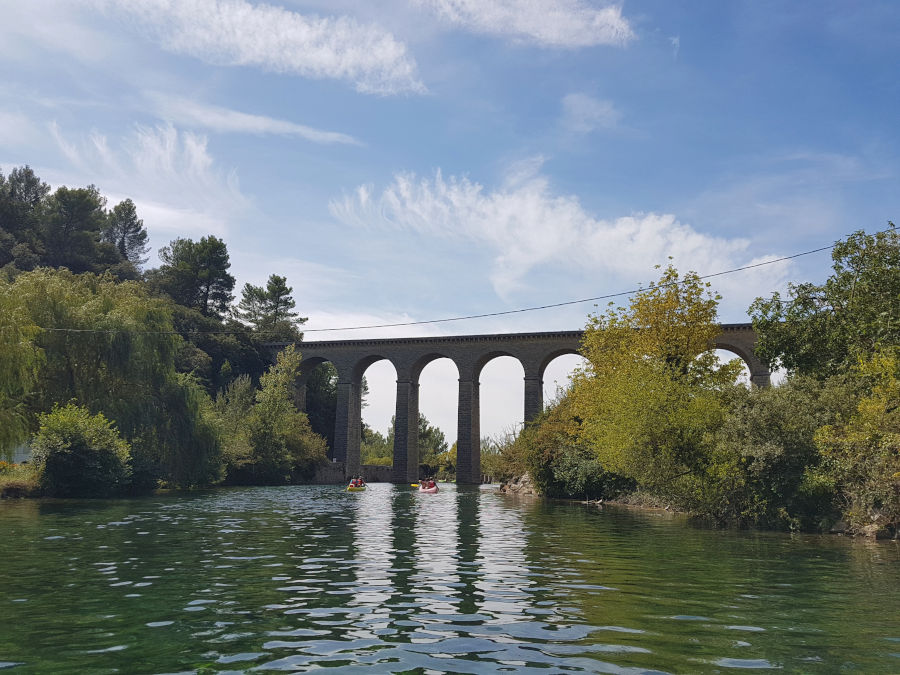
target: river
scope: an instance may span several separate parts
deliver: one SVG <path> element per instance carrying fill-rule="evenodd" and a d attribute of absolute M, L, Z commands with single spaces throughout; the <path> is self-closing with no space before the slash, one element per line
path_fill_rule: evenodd
<path fill-rule="evenodd" d="M 365 493 L 349 493 L 334 485 L 229 489 L 128 500 L 79 501 L 37 500 L 0 502 L 0 671 L 12 673 L 147 673 L 335 670 L 339 672 L 693 673 L 775 669 L 808 673 L 900 673 L 900 548 L 896 542 L 871 543 L 838 537 L 707 530 L 671 514 L 514 499 L 489 490 L 442 486 L 439 495 L 424 495 L 403 487 L 374 483 Z"/>

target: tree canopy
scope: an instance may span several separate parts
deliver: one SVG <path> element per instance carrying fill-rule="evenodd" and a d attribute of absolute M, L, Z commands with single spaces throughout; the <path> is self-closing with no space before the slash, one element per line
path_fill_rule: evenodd
<path fill-rule="evenodd" d="M 788 298 L 784 299 L 777 292 L 769 298 L 757 298 L 749 309 L 758 335 L 757 354 L 772 367 L 784 366 L 788 371 L 824 377 L 853 369 L 860 359 L 870 356 L 878 345 L 900 344 L 900 234 L 891 222 L 890 229 L 872 235 L 859 231 L 837 243 L 832 250 L 832 273 L 823 284 L 804 283 L 790 284 Z"/>
<path fill-rule="evenodd" d="M 221 319 L 227 311 L 229 303 L 233 300 L 234 277 L 228 273 L 230 262 L 226 243 L 210 234 L 196 242 L 186 238 L 178 238 L 159 249 L 159 256 L 164 264 L 150 274 L 151 280 L 177 303 L 196 310 L 204 316 L 213 316 Z"/>

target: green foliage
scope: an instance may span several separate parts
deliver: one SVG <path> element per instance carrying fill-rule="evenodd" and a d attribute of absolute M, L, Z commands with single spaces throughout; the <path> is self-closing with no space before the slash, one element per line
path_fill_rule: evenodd
<path fill-rule="evenodd" d="M 61 187 L 51 194 L 50 188 L 38 178 L 30 168 L 26 166 L 13 169 L 8 178 L 0 177 L 0 265 L 8 277 L 43 266 L 58 268 L 64 267 L 74 272 L 111 272 L 118 278 L 136 278 L 136 268 L 104 235 L 110 215 L 105 208 L 106 200 L 93 185 L 83 188 Z"/>
<path fill-rule="evenodd" d="M 900 233 L 891 225 L 891 229 L 872 235 L 859 231 L 836 244 L 832 252 L 833 272 L 824 284 L 790 284 L 788 300 L 776 293 L 770 299 L 758 298 L 749 308 L 758 337 L 756 353 L 772 366 L 782 365 L 790 372 L 806 373 L 821 377 L 852 370 L 860 358 L 868 358 L 878 345 L 900 345 Z"/>
<path fill-rule="evenodd" d="M 329 362 L 324 362 L 315 367 L 309 376 L 306 383 L 306 411 L 312 430 L 324 437 L 329 448 L 334 448 L 335 421 L 337 398 L 337 383 L 338 375 L 335 366 Z M 363 431 L 363 442 L 365 442 L 365 425 Z"/>
<path fill-rule="evenodd" d="M 26 423 L 33 423 L 35 414 L 75 399 L 93 413 L 103 412 L 133 444 L 136 486 L 153 487 L 159 478 L 181 485 L 204 484 L 216 478 L 216 442 L 203 418 L 204 395 L 194 380 L 176 376 L 174 361 L 180 340 L 173 332 L 170 303 L 149 297 L 144 287 L 136 282 L 116 283 L 113 278 L 44 268 L 18 275 L 13 283 L 0 282 L 0 296 L 19 335 L 27 336 L 18 363 L 3 366 L 12 369 L 36 369 L 31 393 L 18 395 L 15 401 Z"/>
<path fill-rule="evenodd" d="M 46 495 L 62 497 L 107 497 L 121 492 L 129 485 L 129 444 L 121 439 L 113 424 L 101 414 L 91 415 L 87 409 L 70 403 L 64 407 L 55 407 L 51 413 L 40 415 L 40 429 L 31 444 L 40 473 L 40 486 Z"/>
<path fill-rule="evenodd" d="M 38 467 L 36 463 L 11 464 L 0 460 L 0 498 L 36 497 L 40 495 Z"/>
<path fill-rule="evenodd" d="M 544 411 L 539 418 L 526 426 L 515 442 L 527 470 L 541 494 L 550 497 L 574 497 L 587 499 L 612 498 L 633 487 L 633 482 L 606 470 L 583 438 L 580 421 L 575 412 L 575 407 L 570 397 L 563 397 L 557 404 Z"/>
<path fill-rule="evenodd" d="M 255 400 L 247 421 L 247 434 L 246 441 L 249 446 L 249 455 L 240 454 L 242 440 L 229 446 L 235 450 L 229 454 L 228 480 L 235 483 L 276 484 L 295 482 L 310 478 L 317 465 L 326 460 L 326 440 L 313 432 L 305 415 L 294 406 L 294 383 L 300 370 L 301 354 L 291 345 L 278 354 L 277 361 L 260 379 L 260 388 L 255 395 Z M 232 416 L 236 417 L 247 410 L 246 393 L 232 390 L 231 402 L 223 401 L 222 408 L 232 407 Z"/>
<path fill-rule="evenodd" d="M 43 355 L 34 342 L 39 330 L 30 319 L 28 313 L 14 293 L 12 285 L 0 281 L 0 456 L 27 438 L 29 430 L 29 415 L 26 400 L 37 384 L 37 378 Z"/>
<path fill-rule="evenodd" d="M 127 260 L 136 268 L 146 263 L 148 259 L 146 255 L 149 250 L 146 231 L 142 220 L 138 218 L 136 207 L 132 200 L 126 199 L 115 206 L 106 216 L 106 225 L 101 235 L 102 240 L 114 246 L 123 260 Z"/>
<path fill-rule="evenodd" d="M 455 453 L 451 461 L 446 439 L 442 431 L 429 423 L 426 417 L 420 413 L 418 420 L 418 443 L 419 465 L 426 474 L 436 475 L 440 472 L 455 474 Z M 386 437 L 364 424 L 361 437 L 361 463 L 388 466 L 392 465 L 395 434 L 395 420 L 392 416 L 390 429 Z"/>
<path fill-rule="evenodd" d="M 446 466 L 448 458 L 441 456 L 448 452 L 448 444 L 443 433 L 438 427 L 431 425 L 425 416 L 420 413 L 418 420 L 418 442 L 419 464 L 424 467 L 426 472 L 433 474 L 439 473 L 442 463 Z M 393 432 L 390 439 L 393 446 Z M 455 459 L 452 466 L 455 473 Z"/>
<path fill-rule="evenodd" d="M 298 313 L 293 311 L 296 304 L 291 295 L 293 289 L 287 286 L 286 278 L 273 274 L 269 278 L 265 288 L 246 283 L 242 291 L 242 296 L 235 313 L 238 318 L 252 325 L 256 332 L 264 334 L 267 340 L 276 340 L 280 339 L 298 341 L 303 338 L 296 326 L 305 322 L 306 318 L 298 318 Z"/>
<path fill-rule="evenodd" d="M 900 347 L 895 346 L 877 350 L 873 356 L 860 362 L 854 372 L 871 386 L 870 393 L 860 398 L 854 415 L 821 428 L 814 439 L 824 455 L 826 469 L 839 488 L 846 517 L 855 528 L 862 530 L 869 526 L 892 533 L 900 532 Z"/>
<path fill-rule="evenodd" d="M 709 346 L 720 330 L 716 322 L 717 299 L 693 272 L 681 278 L 672 266 L 667 268 L 658 282 L 633 296 L 629 308 L 610 308 L 605 314 L 591 315 L 585 331 L 582 351 L 588 362 L 587 369 L 576 374 L 571 395 L 574 416 L 582 420 L 578 437 L 587 443 L 607 470 L 636 480 L 641 486 L 660 495 L 683 497 L 688 477 L 704 472 L 710 450 L 711 433 L 721 422 L 725 412 L 723 393 L 731 389 L 741 366 L 735 361 L 720 367 Z"/>
<path fill-rule="evenodd" d="M 176 367 L 178 371 L 195 375 L 211 395 L 225 387 L 235 374 L 247 374 L 256 382 L 267 367 L 267 357 L 264 349 L 247 326 L 235 320 L 222 321 L 215 317 L 202 315 L 199 311 L 178 305 L 172 307 L 174 328 L 183 338 L 176 355 Z"/>
<path fill-rule="evenodd" d="M 226 472 L 234 474 L 250 463 L 252 452 L 247 425 L 247 421 L 251 416 L 255 399 L 255 388 L 249 376 L 241 375 L 228 384 L 215 400 L 214 411 L 223 445 L 223 454 Z"/>
<path fill-rule="evenodd" d="M 361 464 L 366 465 L 392 466 L 393 462 L 393 446 L 394 442 L 393 425 L 387 437 L 363 423 L 361 431 L 361 441 L 360 448 Z"/>
<path fill-rule="evenodd" d="M 735 524 L 787 529 L 823 529 L 838 518 L 834 483 L 822 479 L 819 454 L 814 441 L 816 430 L 823 425 L 845 417 L 852 410 L 856 384 L 844 378 L 835 377 L 825 382 L 797 375 L 778 387 L 749 390 L 737 386 L 731 393 L 727 415 L 715 433 L 715 442 L 704 473 L 692 476 L 692 485 L 683 504 L 693 512 L 721 524 Z"/>
<path fill-rule="evenodd" d="M 211 235 L 196 242 L 190 239 L 177 238 L 159 250 L 159 256 L 164 264 L 158 269 L 149 271 L 146 276 L 149 282 L 171 297 L 178 304 L 197 310 L 204 316 L 214 316 L 220 318 L 225 314 L 232 299 L 235 280 L 228 272 L 230 262 L 226 244 L 222 240 Z"/>

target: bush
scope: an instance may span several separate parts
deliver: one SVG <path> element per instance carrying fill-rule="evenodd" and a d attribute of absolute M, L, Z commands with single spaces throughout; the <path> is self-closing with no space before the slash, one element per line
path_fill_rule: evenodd
<path fill-rule="evenodd" d="M 37 497 L 40 493 L 37 471 L 35 465 L 30 463 L 19 464 L 0 461 L 0 498 Z"/>
<path fill-rule="evenodd" d="M 601 464 L 596 455 L 582 439 L 579 419 L 573 414 L 572 402 L 564 396 L 555 406 L 542 413 L 533 423 L 527 425 L 514 444 L 519 448 L 516 454 L 522 456 L 528 472 L 541 494 L 549 497 L 568 498 L 612 498 L 634 489 L 634 481 L 608 471 Z"/>
<path fill-rule="evenodd" d="M 55 407 L 51 413 L 39 415 L 39 430 L 31 444 L 39 470 L 39 485 L 47 496 L 73 497 L 105 497 L 122 492 L 128 486 L 130 477 L 130 448 L 127 442 L 121 439 L 115 427 L 100 413 L 93 415 L 85 408 L 70 403 L 64 407 Z"/>

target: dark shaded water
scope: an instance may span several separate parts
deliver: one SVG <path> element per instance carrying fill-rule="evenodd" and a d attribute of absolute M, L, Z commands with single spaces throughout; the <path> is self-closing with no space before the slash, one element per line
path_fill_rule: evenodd
<path fill-rule="evenodd" d="M 665 515 L 562 504 L 516 501 L 486 490 L 443 488 L 438 495 L 421 495 L 407 488 L 373 484 L 364 494 L 329 486 L 236 489 L 129 501 L 64 502 L 34 501 L 0 503 L 0 668 L 13 673 L 117 672 L 122 673 L 292 671 L 332 668 L 344 672 L 562 673 L 733 672 L 739 669 L 781 669 L 791 672 L 900 672 L 900 551 L 896 543 L 871 544 L 839 538 L 701 530 Z"/>

